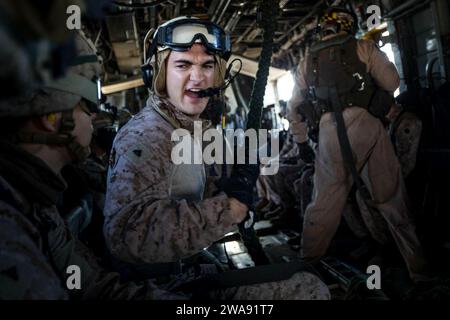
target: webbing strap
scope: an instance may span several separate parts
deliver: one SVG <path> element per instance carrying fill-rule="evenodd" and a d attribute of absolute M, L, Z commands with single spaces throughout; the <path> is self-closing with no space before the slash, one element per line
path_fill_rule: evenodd
<path fill-rule="evenodd" d="M 16 135 L 18 142 L 36 144 L 48 144 L 63 145 L 68 143 L 73 140 L 73 136 L 62 134 L 54 133 L 32 132 L 21 132 Z"/>
<path fill-rule="evenodd" d="M 329 89 L 330 90 L 329 94 L 334 116 L 336 121 L 338 138 L 341 151 L 345 166 L 350 172 L 358 190 L 360 194 L 364 201 L 370 200 L 371 197 L 360 176 L 357 170 L 350 143 L 347 133 L 343 116 L 342 110 L 343 110 L 341 102 L 338 96 L 336 87 L 334 86 Z"/>
<path fill-rule="evenodd" d="M 134 264 L 122 261 L 118 259 L 113 256 L 109 256 L 114 269 L 121 274 L 121 276 L 128 281 L 140 281 L 150 279 L 165 278 L 167 277 L 180 275 L 183 271 L 183 264 L 179 261 L 164 263 L 142 264 Z"/>
<path fill-rule="evenodd" d="M 273 282 L 286 280 L 290 278 L 296 273 L 302 271 L 308 272 L 320 277 L 317 271 L 308 263 L 302 260 L 298 260 L 292 262 L 284 263 L 263 265 L 249 268 L 229 271 L 204 275 L 199 278 L 185 284 L 180 287 L 183 289 L 190 288 L 200 290 L 227 288 Z"/>
<path fill-rule="evenodd" d="M 71 66 L 75 66 L 87 63 L 96 63 L 98 62 L 98 58 L 97 55 L 93 54 L 91 55 L 82 55 L 77 57 L 73 59 L 69 65 Z"/>
<path fill-rule="evenodd" d="M 323 41 L 321 41 L 312 46 L 311 45 L 310 52 L 313 53 L 318 52 L 326 48 L 333 46 L 339 46 L 345 43 L 349 40 L 353 39 L 353 35 L 348 34 L 347 35 L 334 37 L 329 40 Z"/>

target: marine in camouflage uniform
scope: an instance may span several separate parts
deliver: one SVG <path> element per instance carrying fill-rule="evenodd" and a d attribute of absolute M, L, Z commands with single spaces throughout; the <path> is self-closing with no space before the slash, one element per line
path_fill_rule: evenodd
<path fill-rule="evenodd" d="M 226 233 L 236 230 L 236 224 L 229 213 L 228 196 L 224 193 L 204 199 L 206 176 L 204 165 L 174 165 L 170 159 L 171 151 L 175 143 L 169 140 L 174 128 L 181 127 L 192 132 L 194 128 L 193 120 L 173 107 L 167 102 L 156 96 L 151 96 L 145 108 L 120 130 L 115 140 L 111 158 L 105 213 L 105 224 L 104 231 L 108 247 L 116 258 L 135 265 L 150 264 L 157 262 L 171 262 L 194 254 L 218 240 Z M 286 280 L 211 292 L 212 297 L 232 299 L 329 299 L 328 287 L 316 276 L 307 272 L 299 272 Z"/>
<path fill-rule="evenodd" d="M 279 161 L 280 162 L 277 174 L 273 175 L 260 175 L 257 182 L 259 196 L 266 199 L 277 206 L 274 210 L 270 211 L 264 210 L 260 213 L 266 213 L 265 217 L 281 216 L 286 217 L 296 204 L 296 200 L 297 196 L 293 187 L 295 180 L 299 178 L 298 174 L 300 173 L 301 169 L 305 164 L 303 160 L 299 157 L 297 144 L 292 139 L 292 135 L 289 131 L 284 145 L 280 152 Z"/>
<path fill-rule="evenodd" d="M 142 263 L 169 262 L 194 254 L 230 232 L 236 230 L 236 223 L 229 211 L 228 197 L 223 193 L 203 200 L 206 173 L 203 164 L 175 165 L 171 160 L 171 152 L 175 144 L 170 138 L 174 129 L 181 128 L 188 130 L 192 135 L 194 130 L 194 120 L 174 108 L 165 100 L 154 95 L 149 98 L 146 107 L 121 129 L 115 139 L 111 157 L 105 208 L 105 235 L 112 254 L 127 262 Z M 203 123 L 203 129 L 209 127 Z"/>
<path fill-rule="evenodd" d="M 138 284 L 121 282 L 119 274 L 107 272 L 99 266 L 97 259 L 85 246 L 70 233 L 55 205 L 58 195 L 65 189 L 65 182 L 40 159 L 3 140 L 0 144 L 3 151 L 0 161 L 1 165 L 0 187 L 1 191 L 0 210 L 0 296 L 1 300 L 34 299 L 165 299 L 175 296 L 157 288 L 151 281 Z M 81 269 L 81 290 L 68 290 L 66 286 L 67 279 L 70 275 L 66 269 L 73 264 Z"/>
<path fill-rule="evenodd" d="M 175 129 L 183 129 L 192 145 L 197 144 L 201 151 L 201 143 L 193 136 L 196 117 L 182 112 L 181 108 L 189 108 L 184 105 L 175 106 L 168 98 L 166 84 L 171 51 L 166 49 L 157 53 L 153 62 L 154 70 L 153 88 L 145 108 L 140 112 L 121 129 L 115 139 L 111 155 L 105 209 L 105 220 L 104 233 L 108 247 L 115 258 L 132 266 L 151 265 L 157 263 L 170 263 L 194 255 L 221 238 L 228 232 L 235 231 L 242 218 L 236 218 L 232 204 L 234 198 L 222 191 L 212 197 L 204 197 L 207 177 L 204 164 L 176 164 L 172 161 L 171 154 L 177 143 L 171 139 Z M 272 282 L 251 286 L 245 286 L 220 294 L 221 298 L 240 298 L 329 299 L 329 291 L 325 284 L 316 276 L 307 272 L 298 272 L 289 279 L 279 282 Z M 214 74 L 214 87 L 220 86 L 223 80 L 224 61 L 217 55 Z M 209 121 L 201 122 L 202 131 L 210 127 Z M 180 55 L 181 60 L 192 59 L 189 51 L 186 57 Z M 196 70 L 198 66 L 189 66 L 188 70 Z M 203 79 L 198 73 L 207 71 L 203 69 L 194 75 Z"/>
<path fill-rule="evenodd" d="M 398 106 L 393 105 L 387 117 L 391 122 L 389 128 L 389 134 L 393 143 L 397 157 L 401 166 L 402 174 L 405 178 L 414 170 L 416 163 L 417 153 L 419 146 L 422 128 L 422 122 L 414 113 L 408 112 L 402 112 Z M 374 215 L 363 208 L 358 208 L 355 204 L 347 203 L 343 213 L 343 218 L 352 231 L 359 239 L 363 239 L 370 242 L 373 234 L 377 237 L 379 243 L 388 242 L 383 235 L 387 233 L 388 227 L 386 223 L 380 215 Z M 362 200 L 357 198 L 356 203 Z"/>
<path fill-rule="evenodd" d="M 90 147 L 91 153 L 84 163 L 70 164 L 64 167 L 61 173 L 64 179 L 69 183 L 60 200 L 58 207 L 60 211 L 65 213 L 64 218 L 67 222 L 73 234 L 77 237 L 97 255 L 106 258 L 107 251 L 103 235 L 103 227 L 104 219 L 103 210 L 105 201 L 107 169 L 107 161 L 117 129 L 116 128 L 113 114 L 105 111 L 98 112 L 93 122 L 94 129 Z"/>
<path fill-rule="evenodd" d="M 51 83 L 28 95 L 21 96 L 0 103 L 1 135 L 0 143 L 2 152 L 0 156 L 0 299 L 156 299 L 185 298 L 159 289 L 150 280 L 139 284 L 122 282 L 117 273 L 110 273 L 100 267 L 94 255 L 76 239 L 71 234 L 56 207 L 56 200 L 67 185 L 58 173 L 63 165 L 74 160 L 81 161 L 86 154 L 85 148 L 89 145 L 91 120 L 87 106 L 88 102 L 95 103 L 97 87 L 91 82 L 92 72 L 97 68 L 90 66 L 79 66 L 70 71 L 66 77 Z M 78 266 L 80 270 L 80 289 L 69 290 L 66 282 L 71 274 L 69 266 Z M 34 124 L 38 122 L 46 128 L 46 131 Z"/>
<path fill-rule="evenodd" d="M 416 163 L 422 130 L 422 122 L 418 116 L 411 112 L 401 112 L 398 116 L 392 123 L 389 129 L 395 150 L 402 168 L 402 173 L 405 178 L 414 170 Z"/>
<path fill-rule="evenodd" d="M 275 175 L 259 175 L 257 183 L 257 189 L 259 198 L 265 199 L 274 203 L 279 206 L 281 203 L 279 192 L 276 192 L 274 182 L 274 177 L 280 174 L 278 173 Z M 293 144 L 292 135 L 289 129 L 285 141 L 279 155 L 280 167 L 283 162 L 289 161 L 297 156 L 296 152 L 297 150 L 294 142 Z"/>
<path fill-rule="evenodd" d="M 361 213 L 360 221 L 364 221 L 366 229 L 375 240 L 382 245 L 393 244 L 394 240 L 405 261 L 412 279 L 418 280 L 422 278 L 425 262 L 421 246 L 415 231 L 415 226 L 410 213 L 400 165 L 388 135 L 381 121 L 368 112 L 367 108 L 354 106 L 346 106 L 342 112 L 355 161 L 355 165 L 370 193 L 374 209 L 369 213 L 359 195 L 357 198 Z M 341 152 L 333 113 L 325 109 L 319 120 L 318 144 L 316 154 L 313 195 L 304 217 L 302 240 L 302 254 L 307 261 L 318 261 L 326 252 L 336 232 L 353 183 L 350 174 L 347 170 Z M 372 41 L 358 40 L 355 44 L 356 56 L 359 61 L 354 63 L 364 64 L 366 71 L 381 89 L 392 92 L 398 87 L 399 77 L 395 67 Z M 308 100 L 305 94 L 314 83 L 310 80 L 320 69 L 325 77 L 327 71 L 323 68 L 312 69 L 312 55 L 308 54 L 300 64 L 295 77 L 296 82 L 292 97 L 288 104 L 288 109 L 295 110 L 298 106 L 305 115 L 303 102 Z M 324 43 L 346 37 L 354 22 L 348 13 L 339 9 L 323 24 L 342 31 L 334 32 L 321 38 Z M 297 139 L 307 141 L 306 123 L 300 114 L 296 114 Z M 333 60 L 330 52 L 328 62 Z"/>

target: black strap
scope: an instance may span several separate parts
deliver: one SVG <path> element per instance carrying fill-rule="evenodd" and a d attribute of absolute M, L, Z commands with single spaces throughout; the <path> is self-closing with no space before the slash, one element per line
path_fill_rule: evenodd
<path fill-rule="evenodd" d="M 334 116 L 336 121 L 338 138 L 340 146 L 340 148 L 346 168 L 350 171 L 351 174 L 357 189 L 359 191 L 362 198 L 365 201 L 371 200 L 371 196 L 363 182 L 356 168 L 352 150 L 348 137 L 343 116 L 342 110 L 343 110 L 341 101 L 338 96 L 336 87 L 329 87 L 329 95 Z"/>
<path fill-rule="evenodd" d="M 301 260 L 297 260 L 292 262 L 275 264 L 263 265 L 250 268 L 228 271 L 220 273 L 207 274 L 197 279 L 182 285 L 179 289 L 198 290 L 206 290 L 235 287 L 280 281 L 286 280 L 292 277 L 296 273 L 302 271 L 308 272 L 317 276 L 320 278 L 320 276 L 316 270 L 307 262 Z"/>
<path fill-rule="evenodd" d="M 131 281 L 140 281 L 148 279 L 164 278 L 181 274 L 183 270 L 181 261 L 170 262 L 164 263 L 142 264 L 133 264 L 122 261 L 112 256 L 110 256 L 111 263 L 114 270 L 120 273 L 124 280 Z"/>
<path fill-rule="evenodd" d="M 340 46 L 347 42 L 348 41 L 354 39 L 354 38 L 350 33 L 346 35 L 334 37 L 328 40 L 318 42 L 312 46 L 311 45 L 310 52 L 311 53 L 316 53 L 322 50 L 332 46 Z"/>
<path fill-rule="evenodd" d="M 98 62 L 98 58 L 97 55 L 93 54 L 91 55 L 82 55 L 75 58 L 71 61 L 70 66 L 75 66 L 87 63 L 96 63 Z"/>

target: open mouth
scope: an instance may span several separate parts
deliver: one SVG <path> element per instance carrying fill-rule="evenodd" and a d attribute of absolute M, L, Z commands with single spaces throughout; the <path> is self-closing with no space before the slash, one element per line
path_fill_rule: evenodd
<path fill-rule="evenodd" d="M 202 89 L 196 88 L 192 88 L 194 89 L 189 89 L 185 90 L 185 94 L 189 97 L 194 98 L 200 98 L 199 93 Z"/>

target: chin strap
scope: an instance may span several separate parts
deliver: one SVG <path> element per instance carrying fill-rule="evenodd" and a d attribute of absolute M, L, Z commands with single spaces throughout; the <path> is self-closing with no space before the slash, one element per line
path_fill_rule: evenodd
<path fill-rule="evenodd" d="M 69 110 L 62 112 L 61 125 L 60 130 L 56 133 L 30 132 L 21 132 L 16 135 L 18 142 L 36 144 L 59 145 L 65 145 L 74 158 L 77 163 L 81 163 L 85 161 L 91 152 L 91 151 L 89 146 L 85 147 L 79 144 L 71 133 L 75 127 L 75 123 L 73 117 L 73 110 Z"/>
<path fill-rule="evenodd" d="M 67 146 L 69 150 L 74 156 L 77 163 L 81 163 L 85 162 L 91 153 L 91 150 L 89 146 L 84 147 L 74 140 L 72 140 Z"/>

